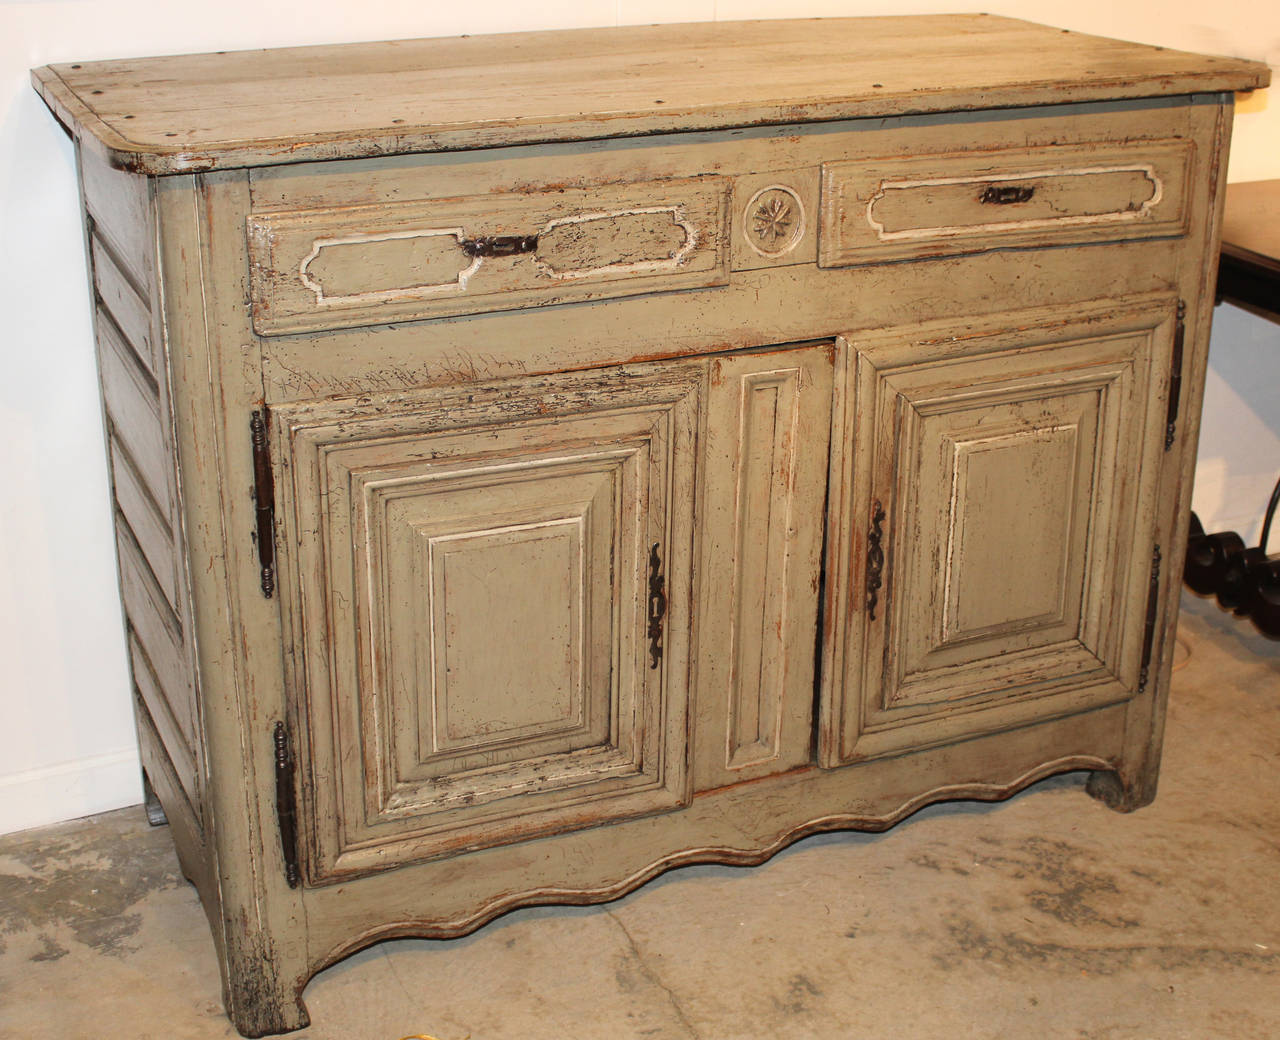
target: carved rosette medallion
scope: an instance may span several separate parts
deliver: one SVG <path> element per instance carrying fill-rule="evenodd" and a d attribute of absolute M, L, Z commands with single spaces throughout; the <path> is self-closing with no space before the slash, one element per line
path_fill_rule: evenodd
<path fill-rule="evenodd" d="M 770 185 L 755 193 L 748 202 L 743 212 L 743 233 L 746 241 L 755 252 L 764 257 L 771 258 L 781 257 L 794 250 L 804 236 L 807 223 L 803 203 L 796 192 L 784 185 Z"/>

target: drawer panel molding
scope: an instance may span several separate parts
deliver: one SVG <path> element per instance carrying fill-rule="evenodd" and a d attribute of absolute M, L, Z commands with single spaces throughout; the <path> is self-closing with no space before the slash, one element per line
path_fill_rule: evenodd
<path fill-rule="evenodd" d="M 521 194 L 517 193 L 257 214 L 248 217 L 255 328 L 263 335 L 273 335 L 538 306 L 726 284 L 728 275 L 728 203 L 730 184 L 727 178 L 703 178 Z"/>
<path fill-rule="evenodd" d="M 1191 143 L 1176 140 L 1133 145 L 1065 146 L 829 163 L 823 166 L 823 222 L 819 264 L 831 267 L 977 252 L 992 249 L 1184 235 L 1188 227 L 1185 187 L 1192 155 Z"/>

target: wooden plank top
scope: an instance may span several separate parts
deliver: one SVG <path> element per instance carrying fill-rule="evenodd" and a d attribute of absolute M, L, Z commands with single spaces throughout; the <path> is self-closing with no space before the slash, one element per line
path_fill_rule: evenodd
<path fill-rule="evenodd" d="M 1254 89 L 1270 81 L 1267 65 L 1132 44 L 985 14 L 656 25 L 310 47 L 49 65 L 32 72 L 35 87 L 60 121 L 122 168 L 157 174 L 394 154 L 959 110 Z"/>

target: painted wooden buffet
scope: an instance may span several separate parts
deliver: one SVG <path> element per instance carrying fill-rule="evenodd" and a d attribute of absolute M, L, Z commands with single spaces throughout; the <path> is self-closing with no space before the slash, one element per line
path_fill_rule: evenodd
<path fill-rule="evenodd" d="M 607 901 L 682 863 L 758 863 L 802 835 L 833 828 L 883 829 L 936 799 L 1001 798 L 1050 773 L 1092 770 L 1091 791 L 1124 810 L 1154 797 L 1203 379 L 1232 92 L 1266 85 L 1265 66 L 1104 40 L 978 15 L 607 29 L 53 65 L 34 72 L 35 87 L 77 142 L 139 737 L 153 812 L 164 814 L 213 925 L 230 1017 L 247 1037 L 303 1027 L 302 986 L 315 971 L 385 936 L 457 936 L 518 905 Z"/>

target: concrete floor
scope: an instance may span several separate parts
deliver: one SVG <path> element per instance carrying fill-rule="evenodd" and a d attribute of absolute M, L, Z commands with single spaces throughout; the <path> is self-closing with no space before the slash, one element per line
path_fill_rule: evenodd
<path fill-rule="evenodd" d="M 304 994 L 315 1024 L 295 1036 L 309 1040 L 393 1040 L 419 1033 L 445 1040 L 516 1040 L 836 1038 L 1057 1038 L 1098 1040 L 1280 1037 L 1280 648 L 1201 600 L 1184 604 L 1160 795 L 1154 805 L 1129 817 L 1113 813 L 1084 795 L 1082 774 L 1051 779 L 1005 803 L 934 806 L 884 835 L 828 834 L 801 842 L 758 869 L 698 867 L 675 871 L 610 906 L 517 911 L 460 941 L 389 941 L 321 973 Z M 0 838 L 0 1036 L 6 1040 L 201 1040 L 236 1036 L 222 1013 L 212 943 L 192 889 L 180 878 L 165 829 L 148 829 L 140 808 Z"/>

